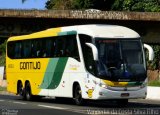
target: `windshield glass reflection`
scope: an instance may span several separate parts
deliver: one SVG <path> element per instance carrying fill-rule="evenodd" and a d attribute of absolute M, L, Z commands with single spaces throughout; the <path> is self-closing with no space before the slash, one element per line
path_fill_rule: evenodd
<path fill-rule="evenodd" d="M 141 44 L 140 40 L 114 40 L 102 39 L 98 38 L 97 40 L 96 38 L 96 44 L 98 51 L 99 55 L 98 68 L 97 67 L 98 72 L 98 76 L 102 77 L 106 79 L 109 79 L 113 81 L 141 81 L 145 79 L 146 77 L 146 72 L 144 66 L 143 56 Z"/>

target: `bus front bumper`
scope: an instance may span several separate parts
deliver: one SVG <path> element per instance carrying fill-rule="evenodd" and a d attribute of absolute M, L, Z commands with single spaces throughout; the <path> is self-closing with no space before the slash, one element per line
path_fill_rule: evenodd
<path fill-rule="evenodd" d="M 99 99 L 97 100 L 110 99 L 135 99 L 142 98 L 146 98 L 147 92 L 147 87 L 145 87 L 134 90 L 126 91 L 128 90 L 123 91 L 115 90 L 106 89 L 108 88 L 96 87 L 98 88 L 95 88 L 92 94 L 92 96 L 90 96 L 90 99 L 97 99 L 95 100 Z"/>

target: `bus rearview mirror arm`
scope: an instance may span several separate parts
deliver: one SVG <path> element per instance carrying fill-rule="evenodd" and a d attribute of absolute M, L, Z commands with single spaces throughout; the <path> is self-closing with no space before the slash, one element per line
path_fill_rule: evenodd
<path fill-rule="evenodd" d="M 144 44 L 144 48 L 146 48 L 149 52 L 149 61 L 153 61 L 154 56 L 154 52 L 152 47 L 150 45 L 146 44 Z"/>
<path fill-rule="evenodd" d="M 96 47 L 96 46 L 91 43 L 85 43 L 86 45 L 92 49 L 93 57 L 95 61 L 98 61 L 98 51 Z"/>

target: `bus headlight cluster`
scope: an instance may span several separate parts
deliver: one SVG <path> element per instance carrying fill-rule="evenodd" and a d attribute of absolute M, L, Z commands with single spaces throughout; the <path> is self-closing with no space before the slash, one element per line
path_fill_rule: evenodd
<path fill-rule="evenodd" d="M 143 88 L 147 86 L 147 80 L 148 82 L 147 78 L 142 84 L 140 87 L 141 88 Z"/>
<path fill-rule="evenodd" d="M 147 86 L 147 83 L 145 82 L 144 81 L 140 87 L 141 88 L 143 88 Z"/>
<path fill-rule="evenodd" d="M 98 85 L 103 88 L 108 88 L 107 84 L 101 83 Z"/>
<path fill-rule="evenodd" d="M 97 81 L 93 80 L 93 83 L 96 85 L 98 85 L 103 88 L 108 88 L 108 85 L 104 83 L 100 82 L 98 83 Z"/>

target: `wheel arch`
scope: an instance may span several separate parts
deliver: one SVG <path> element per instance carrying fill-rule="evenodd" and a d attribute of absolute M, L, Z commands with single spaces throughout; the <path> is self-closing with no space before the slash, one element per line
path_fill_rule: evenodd
<path fill-rule="evenodd" d="M 76 86 L 79 85 L 81 87 L 79 83 L 80 82 L 75 81 L 72 86 L 72 97 L 74 98 L 75 97 L 74 92 Z"/>
<path fill-rule="evenodd" d="M 30 81 L 28 80 L 25 81 L 25 86 L 29 83 L 30 85 Z"/>
<path fill-rule="evenodd" d="M 82 93 L 82 97 L 83 99 L 85 95 L 84 94 L 85 92 L 83 91 L 85 91 L 83 86 L 80 82 L 76 81 L 75 81 L 72 86 L 72 97 L 74 98 L 75 97 L 74 92 L 76 85 L 79 85 L 81 89 Z"/>

